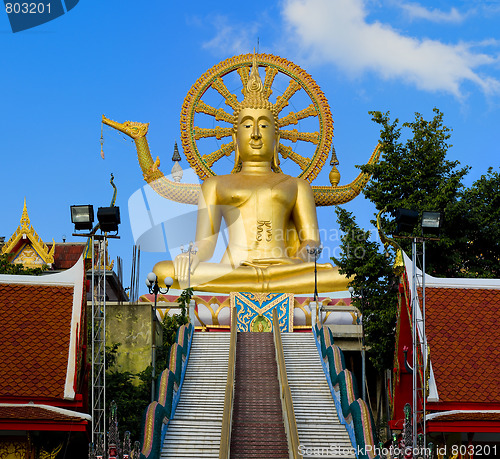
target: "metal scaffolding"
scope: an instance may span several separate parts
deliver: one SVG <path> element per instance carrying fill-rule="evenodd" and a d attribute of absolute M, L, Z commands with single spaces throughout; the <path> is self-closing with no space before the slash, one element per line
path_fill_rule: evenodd
<path fill-rule="evenodd" d="M 106 449 L 105 439 L 106 425 L 105 413 L 106 403 L 105 369 L 106 361 L 105 355 L 106 305 L 106 256 L 107 238 L 106 234 L 100 236 L 92 235 L 92 363 L 92 441 L 96 457 L 103 456 Z M 96 238 L 98 242 L 97 251 L 97 260 L 95 260 L 95 248 L 94 241 Z"/>
<path fill-rule="evenodd" d="M 412 242 L 412 345 L 413 359 L 412 363 L 413 369 L 412 378 L 413 376 L 412 425 L 412 444 L 416 447 L 418 440 L 419 423 L 421 423 L 422 442 L 426 446 L 426 424 L 425 420 L 427 392 L 427 370 L 428 347 L 426 336 L 425 315 L 425 242 L 424 238 L 414 238 Z M 422 242 L 422 268 L 421 275 L 417 277 L 417 242 Z M 422 288 L 422 306 L 421 308 L 418 294 L 418 287 Z M 419 376 L 421 379 L 419 383 Z"/>

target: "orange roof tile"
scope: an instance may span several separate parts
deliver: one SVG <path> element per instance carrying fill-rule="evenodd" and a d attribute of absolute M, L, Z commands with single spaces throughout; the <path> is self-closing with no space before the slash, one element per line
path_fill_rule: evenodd
<path fill-rule="evenodd" d="M 63 398 L 67 371 L 73 301 L 73 287 L 17 284 L 0 284 L 0 396 L 27 397 L 46 397 Z"/>
<path fill-rule="evenodd" d="M 51 409 L 51 407 L 35 405 L 31 406 L 23 405 L 6 404 L 4 405 L 0 404 L 0 422 L 5 420 L 30 421 L 46 421 L 59 422 L 63 421 L 70 422 L 79 422 L 88 420 L 86 415 L 76 412 L 72 412 L 68 410 L 57 410 Z"/>
<path fill-rule="evenodd" d="M 79 259 L 83 252 L 85 248 L 85 243 L 55 243 L 54 263 L 52 264 L 52 268 L 58 270 L 68 269 L 75 265 L 75 264 Z M 48 244 L 48 247 L 51 248 L 51 244 Z"/>
<path fill-rule="evenodd" d="M 457 402 L 500 403 L 500 330 L 498 316 L 500 312 L 500 290 L 496 289 L 428 287 L 426 291 L 426 332 L 430 349 L 430 357 L 436 381 L 440 402 Z"/>
<path fill-rule="evenodd" d="M 500 421 L 500 412 L 496 411 L 487 412 L 467 411 L 458 413 L 456 412 L 447 413 L 443 413 L 437 416 L 432 417 L 432 421 Z"/>

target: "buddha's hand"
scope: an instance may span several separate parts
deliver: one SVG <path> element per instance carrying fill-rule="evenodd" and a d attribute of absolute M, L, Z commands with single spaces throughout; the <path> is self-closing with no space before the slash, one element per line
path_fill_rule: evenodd
<path fill-rule="evenodd" d="M 180 282 L 187 282 L 189 278 L 189 265 L 191 265 L 190 268 L 191 274 L 193 274 L 200 262 L 200 260 L 197 254 L 192 252 L 189 257 L 189 252 L 181 253 L 182 254 L 177 255 L 174 261 L 174 271 L 176 279 Z"/>
<path fill-rule="evenodd" d="M 140 138 L 145 136 L 148 131 L 149 123 L 144 123 L 127 121 L 123 123 L 119 123 L 111 120 L 102 115 L 102 122 L 107 125 L 125 134 L 134 139 Z"/>

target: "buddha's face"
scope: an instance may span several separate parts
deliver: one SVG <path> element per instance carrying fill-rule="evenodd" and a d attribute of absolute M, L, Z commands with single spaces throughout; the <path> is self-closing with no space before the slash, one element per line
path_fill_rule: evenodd
<path fill-rule="evenodd" d="M 274 121 L 273 113 L 267 109 L 256 109 L 246 108 L 241 110 L 238 117 L 237 129 L 233 136 L 240 158 L 243 163 L 250 161 L 259 162 L 271 162 L 278 144 L 279 138 Z"/>

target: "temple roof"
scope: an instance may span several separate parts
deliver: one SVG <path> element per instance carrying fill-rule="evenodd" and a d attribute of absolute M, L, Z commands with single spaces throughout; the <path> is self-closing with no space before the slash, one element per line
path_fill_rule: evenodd
<path fill-rule="evenodd" d="M 84 276 L 83 257 L 72 268 L 60 273 L 39 276 L 17 275 L 0 275 L 0 367 L 0 400 L 9 398 L 34 400 L 38 398 L 53 399 L 53 401 L 76 400 L 79 363 L 81 356 L 84 325 L 83 305 L 84 301 Z"/>
<path fill-rule="evenodd" d="M 500 289 L 436 287 L 426 287 L 426 329 L 432 365 L 440 402 L 449 402 L 500 403 L 500 349 L 498 345 L 500 341 L 500 330 L 498 326 L 498 315 L 500 311 Z"/>
<path fill-rule="evenodd" d="M 50 265 L 54 262 L 54 242 L 51 249 L 45 244 L 36 232 L 31 224 L 28 214 L 25 199 L 21 218 L 19 226 L 2 248 L 2 254 L 13 254 L 14 258 L 13 263 L 21 263 L 26 267 L 33 268 L 42 266 L 43 264 Z"/>
<path fill-rule="evenodd" d="M 426 333 L 430 354 L 431 374 L 429 382 L 430 393 L 429 402 L 467 405 L 469 410 L 474 408 L 469 404 L 500 404 L 500 349 L 498 345 L 500 341 L 500 329 L 498 325 L 498 315 L 500 311 L 500 279 L 472 278 L 436 278 L 425 274 Z M 412 279 L 412 262 L 405 254 L 405 265 L 408 279 Z M 418 287 L 419 302 L 422 306 L 422 288 Z M 417 277 L 420 281 L 422 273 L 417 269 Z"/>
<path fill-rule="evenodd" d="M 77 242 L 68 243 L 55 243 L 54 261 L 52 267 L 55 270 L 63 270 L 71 268 L 78 261 L 82 254 L 85 248 L 85 242 L 75 243 Z M 47 245 L 52 249 L 52 245 Z"/>
<path fill-rule="evenodd" d="M 87 246 L 85 242 L 80 242 L 46 243 L 43 242 L 31 224 L 27 210 L 26 201 L 25 199 L 20 224 L 17 229 L 7 242 L 1 248 L 2 253 L 11 255 L 12 263 L 19 263 L 28 268 L 40 267 L 45 264 L 49 266 L 51 270 L 63 270 L 71 268 L 78 260 Z M 108 261 L 107 264 L 107 269 L 112 269 L 113 263 Z"/>

